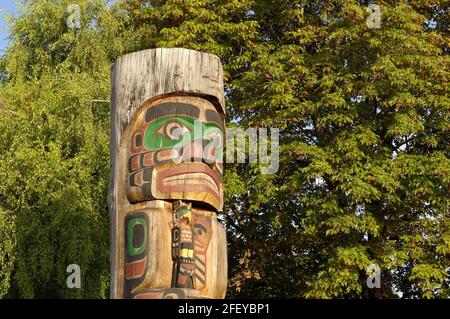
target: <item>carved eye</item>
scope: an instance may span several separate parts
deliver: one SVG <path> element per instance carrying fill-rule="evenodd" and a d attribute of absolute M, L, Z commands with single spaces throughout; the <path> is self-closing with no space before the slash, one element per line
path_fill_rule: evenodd
<path fill-rule="evenodd" d="M 164 125 L 159 131 L 159 133 L 165 136 L 171 140 L 179 140 L 184 134 L 189 132 L 189 130 L 186 126 L 179 122 L 173 121 L 171 121 Z"/>
<path fill-rule="evenodd" d="M 197 229 L 197 234 L 198 236 L 202 236 L 204 232 L 203 230 L 199 229 Z"/>
<path fill-rule="evenodd" d="M 207 229 L 204 225 L 200 224 L 195 224 L 194 226 L 196 234 L 199 236 L 201 236 L 207 233 Z"/>

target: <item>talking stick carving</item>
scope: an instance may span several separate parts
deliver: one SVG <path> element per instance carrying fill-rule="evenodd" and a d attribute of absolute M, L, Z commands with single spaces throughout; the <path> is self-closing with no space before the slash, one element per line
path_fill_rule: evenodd
<path fill-rule="evenodd" d="M 224 298 L 227 284 L 227 258 L 225 229 L 217 220 L 216 214 L 221 211 L 223 206 L 222 161 L 224 122 L 223 70 L 219 59 L 215 56 L 187 49 L 152 49 L 125 55 L 114 64 L 111 75 L 111 174 L 109 200 L 111 232 L 111 298 L 151 299 L 204 298 Z"/>

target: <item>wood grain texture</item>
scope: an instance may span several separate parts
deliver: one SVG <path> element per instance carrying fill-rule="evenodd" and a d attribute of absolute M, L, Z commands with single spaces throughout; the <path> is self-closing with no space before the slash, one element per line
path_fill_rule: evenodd
<path fill-rule="evenodd" d="M 146 288 L 167 288 L 168 276 L 163 269 L 171 263 L 170 252 L 166 245 L 169 241 L 168 224 L 172 217 L 169 212 L 170 202 L 157 200 L 131 204 L 127 200 L 124 189 L 126 170 L 126 144 L 125 137 L 137 111 L 145 102 L 166 97 L 187 95 L 201 97 L 211 102 L 222 116 L 225 114 L 223 83 L 223 68 L 217 56 L 191 50 L 175 48 L 170 49 L 160 48 L 131 53 L 118 59 L 111 69 L 111 106 L 110 139 L 110 183 L 108 199 L 110 215 L 111 273 L 111 298 L 123 298 L 122 288 L 124 274 L 122 270 L 124 251 L 124 217 L 131 211 L 158 212 L 150 218 L 149 240 L 154 242 L 149 244 L 153 252 L 149 251 L 148 270 L 152 275 L 146 279 Z M 207 253 L 213 262 L 217 261 L 217 266 L 207 268 L 210 281 L 203 290 L 203 294 L 211 298 L 223 298 L 226 290 L 227 263 L 225 231 L 215 217 L 215 212 L 205 212 L 211 216 L 212 228 L 214 235 Z"/>

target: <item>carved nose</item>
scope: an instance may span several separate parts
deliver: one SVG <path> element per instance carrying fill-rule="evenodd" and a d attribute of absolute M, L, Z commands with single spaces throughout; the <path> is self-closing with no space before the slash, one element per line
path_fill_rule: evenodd
<path fill-rule="evenodd" d="M 183 147 L 183 154 L 182 156 L 183 162 L 202 162 L 210 166 L 213 166 L 216 160 L 216 153 L 215 146 L 211 145 L 211 141 L 204 139 L 198 139 Z"/>

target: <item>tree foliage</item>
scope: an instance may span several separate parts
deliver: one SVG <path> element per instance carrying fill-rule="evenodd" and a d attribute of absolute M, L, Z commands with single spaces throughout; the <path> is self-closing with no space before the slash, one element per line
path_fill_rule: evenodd
<path fill-rule="evenodd" d="M 13 20 L 11 45 L 1 62 L 0 113 L 0 232 L 0 297 L 107 297 L 109 247 L 106 196 L 108 181 L 108 104 L 95 102 L 109 97 L 109 67 L 119 55 L 133 51 L 157 47 L 185 47 L 218 55 L 224 63 L 228 119 L 231 126 L 280 128 L 280 170 L 274 175 L 263 175 L 257 165 L 227 164 L 225 176 L 225 221 L 228 232 L 229 250 L 229 297 L 360 298 L 384 298 L 449 297 L 450 240 L 449 203 L 449 164 L 448 5 L 447 1 L 377 1 L 381 9 L 381 28 L 367 28 L 368 1 L 169 0 L 165 1 L 123 0 L 108 6 L 103 0 L 77 1 L 28 0 L 24 2 L 24 10 Z M 66 266 L 71 263 L 81 264 L 83 289 L 72 291 L 65 288 Z M 77 2 L 82 9 L 81 30 L 67 29 L 65 7 Z M 382 289 L 367 289 L 366 270 L 371 263 L 381 266 Z"/>
<path fill-rule="evenodd" d="M 109 55 L 114 56 L 114 41 L 110 42 L 115 24 L 103 1 L 78 1 L 84 12 L 82 23 L 84 27 L 76 32 L 66 26 L 67 15 L 64 8 L 73 1 L 26 1 L 23 10 L 12 26 L 12 42 L 2 62 L 3 74 L 1 91 L 0 122 L 0 203 L 1 211 L 14 217 L 13 228 L 7 227 L 9 219 L 1 220 L 1 233 L 8 231 L 5 246 L 6 261 L 14 261 L 14 267 L 9 266 L 11 262 L 1 263 L 1 274 L 5 277 L 0 292 L 5 296 L 5 289 L 9 286 L 7 297 L 41 298 L 108 297 L 109 273 L 108 214 L 106 200 L 109 171 L 109 104 L 95 100 L 109 100 Z M 80 264 L 82 272 L 82 289 L 69 290 L 66 285 L 66 267 L 71 264 Z M 93 26 L 94 21 L 102 21 L 103 26 Z M 13 249 L 9 248 L 12 242 L 16 243 Z M 101 31 L 108 25 L 108 32 Z"/>

